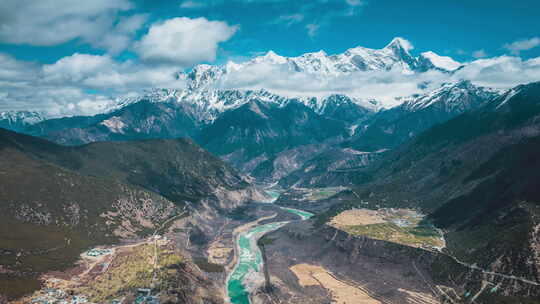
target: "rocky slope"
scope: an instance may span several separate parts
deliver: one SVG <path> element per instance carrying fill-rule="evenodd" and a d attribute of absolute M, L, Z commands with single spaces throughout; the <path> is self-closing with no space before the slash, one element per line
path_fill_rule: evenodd
<path fill-rule="evenodd" d="M 323 117 L 300 103 L 291 103 L 283 107 L 279 107 L 257 101 L 253 101 L 232 111 L 226 113 L 215 121 L 212 125 L 202 130 L 201 134 L 197 141 L 210 151 L 222 156 L 231 163 L 239 167 L 247 163 L 252 163 L 253 170 L 257 170 L 258 165 L 272 165 L 263 163 L 274 158 L 280 152 L 301 146 L 322 143 L 333 138 L 343 137 L 347 135 L 344 122 Z M 268 170 L 273 172 L 273 168 Z"/>
<path fill-rule="evenodd" d="M 307 187 L 319 186 L 344 185 L 359 182 L 367 169 L 384 155 L 433 126 L 447 121 L 461 114 L 479 108 L 499 95 L 495 92 L 482 87 L 478 87 L 466 81 L 446 84 L 426 95 L 407 97 L 400 106 L 390 109 L 380 111 L 372 115 L 357 116 L 365 118 L 351 124 L 352 136 L 347 138 L 336 147 L 323 151 L 301 165 L 280 181 L 281 185 L 288 186 L 294 185 Z"/>
<path fill-rule="evenodd" d="M 295 222 L 265 236 L 262 242 L 268 258 L 268 267 L 273 288 L 266 294 L 262 292 L 256 297 L 263 303 L 271 303 L 279 301 L 290 303 L 326 303 L 330 302 L 363 303 L 420 303 L 425 304 L 438 303 L 444 299 L 440 293 L 436 292 L 438 286 L 457 288 L 451 281 L 431 277 L 429 273 L 432 267 L 445 263 L 452 263 L 451 259 L 440 254 L 389 242 L 361 237 L 354 237 L 344 232 L 328 226 L 315 227 L 312 222 Z M 455 273 L 468 273 L 467 268 L 454 265 Z M 475 277 L 479 274 L 470 274 Z"/>
<path fill-rule="evenodd" d="M 1 293 L 6 293 L 10 296 L 18 296 L 38 287 L 37 276 L 46 271 L 64 269 L 72 265 L 82 250 L 96 244 L 101 244 L 148 235 L 168 220 L 188 210 L 203 214 L 209 209 L 218 216 L 251 200 L 257 193 L 230 167 L 189 140 L 159 140 L 123 143 L 99 143 L 77 147 L 65 147 L 37 138 L 0 129 L 0 160 L 2 167 L 0 174 L 0 208 L 3 227 L 0 234 Z"/>
<path fill-rule="evenodd" d="M 298 176 L 316 161 L 315 157 L 324 158 L 323 152 L 341 145 L 344 159 L 336 158 L 337 162 L 346 163 L 349 159 L 346 148 L 351 148 L 362 153 L 394 148 L 432 125 L 443 122 L 461 113 L 474 109 L 497 94 L 492 91 L 464 82 L 445 85 L 427 95 L 410 97 L 398 108 L 376 112 L 373 104 L 365 104 L 343 95 L 332 95 L 323 100 L 313 98 L 309 99 L 285 98 L 263 91 L 196 91 L 203 95 L 171 90 L 155 91 L 140 100 L 135 100 L 119 110 L 91 117 L 76 117 L 48 120 L 34 125 L 26 129 L 28 133 L 48 138 L 63 144 L 76 144 L 107 140 L 133 140 L 153 138 L 173 138 L 179 136 L 190 136 L 204 147 L 228 160 L 238 168 L 255 176 L 276 180 L 298 170 L 294 175 Z M 297 156 L 307 154 L 300 151 L 310 151 L 311 158 Z M 332 180 L 328 176 L 320 180 Z M 312 163 L 305 163 L 312 158 Z"/>
<path fill-rule="evenodd" d="M 537 155 L 539 130 L 538 119 L 540 112 L 540 82 L 516 87 L 481 107 L 428 130 L 409 143 L 395 151 L 382 161 L 371 177 L 371 181 L 354 188 L 360 199 L 367 201 L 373 206 L 405 206 L 419 208 L 429 213 L 436 224 L 445 229 L 448 242 L 446 251 L 469 264 L 477 264 L 481 268 L 539 283 L 538 219 L 539 213 Z M 519 284 L 511 280 L 504 282 L 500 279 L 494 281 L 503 283 L 500 294 L 538 296 L 538 287 L 533 284 Z"/>
<path fill-rule="evenodd" d="M 478 87 L 467 81 L 462 81 L 455 83 L 448 83 L 435 90 L 424 95 L 419 95 L 403 98 L 403 102 L 400 106 L 384 111 L 379 112 L 372 121 L 363 128 L 359 128 L 354 137 L 347 141 L 344 145 L 362 151 L 373 151 L 383 149 L 391 149 L 395 148 L 433 126 L 447 121 L 463 113 L 476 109 L 499 95 L 495 91 L 482 87 Z"/>
<path fill-rule="evenodd" d="M 304 74 L 323 80 L 358 72 L 377 71 L 397 71 L 404 74 L 419 73 L 436 70 L 450 73 L 461 65 L 447 57 L 441 57 L 430 51 L 414 57 L 410 52 L 411 46 L 403 38 L 395 38 L 383 49 L 372 49 L 361 47 L 352 48 L 341 54 L 329 55 L 323 52 L 309 53 L 296 57 L 282 57 L 272 52 L 239 64 L 230 62 L 222 66 L 198 65 L 188 72 L 178 74 L 178 78 L 185 81 L 186 87 L 180 90 L 166 89 L 157 89 L 137 97 L 120 100 L 102 114 L 90 117 L 68 117 L 43 121 L 39 119 L 28 120 L 29 115 L 22 113 L 3 113 L 6 119 L 0 120 L 0 125 L 29 134 L 42 137 L 62 144 L 75 145 L 98 141 L 111 141 L 186 137 L 201 138 L 205 143 L 209 141 L 202 132 L 220 127 L 233 127 L 234 122 L 224 126 L 225 116 L 252 102 L 264 103 L 268 108 L 282 108 L 269 114 L 276 115 L 292 107 L 297 108 L 304 106 L 317 115 L 309 115 L 308 119 L 341 121 L 349 136 L 356 135 L 348 147 L 358 148 L 369 144 L 370 134 L 380 132 L 381 127 L 374 126 L 363 138 L 357 139 L 369 120 L 383 105 L 377 101 L 338 94 L 315 97 L 289 97 L 277 95 L 265 90 L 231 86 L 240 75 L 253 73 L 253 69 L 265 66 L 292 74 Z M 268 161 L 263 168 L 257 169 L 256 175 L 266 174 L 265 178 L 285 175 L 270 168 L 280 167 L 280 163 L 272 164 L 278 158 L 277 153 L 296 148 L 299 144 L 281 145 L 285 150 L 277 151 L 272 144 L 264 157 Z M 260 156 L 258 152 L 244 150 L 247 156 L 237 157 L 234 164 L 243 168 L 256 169 L 252 162 L 259 163 L 251 155 Z M 295 137 L 305 137 L 311 145 L 313 134 L 296 132 Z M 302 167 L 303 163 L 293 160 L 286 161 L 294 164 L 293 170 Z M 315 144 L 324 144 L 327 134 L 321 134 Z M 396 132 L 401 139 L 411 135 L 405 130 Z M 441 114 L 430 114 L 438 117 L 430 119 L 440 121 L 448 117 Z M 383 126 L 385 131 L 400 126 L 393 122 L 394 126 Z M 210 144 L 209 148 L 214 152 L 223 153 Z M 282 123 L 279 118 L 270 116 L 278 124 Z M 25 120 L 13 117 L 26 117 Z M 282 130 L 271 130 L 278 133 Z M 314 120 L 312 124 L 320 123 Z"/>

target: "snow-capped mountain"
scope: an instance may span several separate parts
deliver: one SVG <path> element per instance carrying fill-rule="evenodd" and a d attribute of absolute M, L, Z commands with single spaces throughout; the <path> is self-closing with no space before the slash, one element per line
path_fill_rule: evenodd
<path fill-rule="evenodd" d="M 335 77 L 353 72 L 370 71 L 380 71 L 397 70 L 405 74 L 424 72 L 430 70 L 436 70 L 450 72 L 459 68 L 461 64 L 449 57 L 440 56 L 433 52 L 425 52 L 416 57 L 409 52 L 412 48 L 404 38 L 394 38 L 388 45 L 381 49 L 372 49 L 359 46 L 348 50 L 341 54 L 329 55 L 323 51 L 307 53 L 297 57 L 284 57 L 270 51 L 263 55 L 242 63 L 229 62 L 223 66 L 199 65 L 189 72 L 179 74 L 179 78 L 186 80 L 188 90 L 203 88 L 207 89 L 217 84 L 225 82 L 230 75 L 247 71 L 252 67 L 259 65 L 277 66 L 291 73 L 306 73 L 321 78 Z"/>
<path fill-rule="evenodd" d="M 410 52 L 411 47 L 405 39 L 395 38 L 388 45 L 381 49 L 371 49 L 359 46 L 348 50 L 341 54 L 329 55 L 322 51 L 311 53 L 307 53 L 297 57 L 283 57 L 271 51 L 263 55 L 242 63 L 229 62 L 222 66 L 217 66 L 204 64 L 195 66 L 191 71 L 178 74 L 178 78 L 185 81 L 185 89 L 181 90 L 163 89 L 156 89 L 135 98 L 124 99 L 118 102 L 124 105 L 144 100 L 155 102 L 177 102 L 181 104 L 188 105 L 189 111 L 199 121 L 213 121 L 219 114 L 231 109 L 235 109 L 253 99 L 285 105 L 292 100 L 299 101 L 319 113 L 324 110 L 326 100 L 335 100 L 335 97 L 286 97 L 275 94 L 265 89 L 255 90 L 241 90 L 221 87 L 231 76 L 246 73 L 252 73 L 251 68 L 258 65 L 268 65 L 280 68 L 291 73 L 307 73 L 322 79 L 334 77 L 353 72 L 398 70 L 405 74 L 421 72 L 431 69 L 450 71 L 460 65 L 448 57 L 439 56 L 432 52 L 427 53 L 415 58 Z M 371 99 L 363 99 L 347 96 L 348 101 L 355 103 L 372 111 L 377 111 L 382 107 L 381 103 Z"/>
<path fill-rule="evenodd" d="M 138 97 L 130 99 L 129 104 L 145 101 L 156 103 L 169 103 L 182 107 L 186 114 L 199 123 L 206 124 L 212 122 L 221 114 L 229 110 L 237 108 L 255 99 L 263 102 L 275 104 L 283 106 L 292 100 L 291 99 L 271 93 L 265 90 L 223 90 L 203 88 L 195 86 L 196 88 L 182 90 L 170 89 L 158 89 L 152 90 Z M 305 99 L 306 104 L 309 99 Z"/>
<path fill-rule="evenodd" d="M 5 112 L 0 112 L 0 127 L 18 131 L 30 125 L 32 125 L 42 121 L 48 118 L 42 113 L 34 111 L 7 111 Z"/>
<path fill-rule="evenodd" d="M 460 113 L 477 106 L 475 103 L 480 103 L 491 99 L 497 96 L 498 92 L 492 89 L 474 85 L 469 81 L 461 81 L 453 83 L 446 83 L 437 89 L 424 95 L 417 95 L 402 99 L 404 101 L 400 107 L 408 111 L 412 112 L 427 108 L 431 106 L 436 106 L 445 107 L 446 111 Z"/>
<path fill-rule="evenodd" d="M 437 69 L 445 71 L 454 71 L 458 69 L 463 65 L 450 57 L 446 56 L 441 56 L 431 51 L 421 53 L 418 59 L 420 63 L 424 70 Z"/>
<path fill-rule="evenodd" d="M 388 45 L 381 49 L 371 49 L 359 46 L 348 50 L 341 54 L 329 55 L 322 51 L 311 53 L 307 53 L 297 57 L 283 57 L 271 51 L 263 55 L 242 63 L 229 62 L 222 66 L 204 64 L 195 66 L 191 71 L 178 74 L 178 78 L 185 81 L 185 89 L 181 90 L 159 89 L 153 90 L 138 97 L 122 101 L 125 104 L 146 100 L 154 102 L 176 102 L 185 106 L 187 111 L 197 120 L 203 122 L 213 121 L 222 113 L 228 110 L 237 108 L 253 99 L 279 104 L 283 106 L 292 100 L 298 101 L 311 108 L 318 114 L 325 110 L 325 102 L 329 100 L 336 101 L 335 96 L 312 97 L 300 96 L 295 97 L 278 95 L 265 89 L 249 90 L 235 89 L 225 85 L 230 78 L 246 73 L 253 73 L 252 68 L 256 66 L 269 66 L 276 67 L 289 73 L 306 73 L 321 79 L 328 79 L 353 72 L 397 70 L 405 74 L 418 73 L 433 70 L 451 72 L 462 65 L 449 57 L 440 56 L 432 52 L 426 52 L 417 57 L 410 54 L 411 47 L 406 40 L 401 38 L 394 38 Z M 352 102 L 371 111 L 377 111 L 384 107 L 381 103 L 371 98 L 363 99 L 341 94 L 331 94 L 341 96 L 348 102 Z"/>
<path fill-rule="evenodd" d="M 459 68 L 461 64 L 448 57 L 438 55 L 432 52 L 425 52 L 418 56 L 414 56 L 409 52 L 412 48 L 407 40 L 400 38 L 395 38 L 382 49 L 372 49 L 359 46 L 348 50 L 340 54 L 329 55 L 323 51 L 308 53 L 295 57 L 287 57 L 281 56 L 272 51 L 242 63 L 229 62 L 221 66 L 204 64 L 198 65 L 189 71 L 178 73 L 177 78 L 185 82 L 185 89 L 154 89 L 146 92 L 137 97 L 117 98 L 115 103 L 103 108 L 100 113 L 110 113 L 142 100 L 154 102 L 175 102 L 182 105 L 186 112 L 200 122 L 206 123 L 215 120 L 221 113 L 238 107 L 253 99 L 285 105 L 291 100 L 299 101 L 319 113 L 325 109 L 325 101 L 330 100 L 336 101 L 335 97 L 317 95 L 315 91 L 312 98 L 309 94 L 301 96 L 282 96 L 262 87 L 262 89 L 238 89 L 228 84 L 228 80 L 239 75 L 253 73 L 252 67 L 259 66 L 270 66 L 284 71 L 288 73 L 306 73 L 319 79 L 325 80 L 355 72 L 397 70 L 404 74 L 419 73 L 431 70 L 450 72 Z M 355 103 L 372 111 L 377 111 L 384 107 L 382 103 L 371 98 L 360 98 L 353 96 L 346 96 L 337 92 L 329 95 L 343 95 L 347 101 Z M 40 122 L 39 115 L 33 115 L 28 112 L 21 112 L 20 116 L 30 123 Z M 16 121 L 15 114 L 11 114 L 10 121 Z M 7 121 L 6 116 L 0 118 Z"/>
<path fill-rule="evenodd" d="M 445 84 L 438 88 L 425 94 L 406 97 L 401 100 L 402 104 L 394 108 L 378 112 L 372 121 L 356 132 L 354 138 L 349 141 L 351 147 L 365 151 L 375 151 L 381 149 L 392 149 L 433 126 L 447 121 L 465 112 L 473 110 L 485 105 L 492 100 L 499 96 L 499 92 L 484 87 L 476 86 L 467 80 Z"/>
<path fill-rule="evenodd" d="M 400 98 L 398 106 L 388 109 L 379 101 L 372 99 L 363 99 L 343 94 L 330 94 L 326 96 L 304 96 L 298 97 L 281 95 L 265 89 L 233 89 L 223 85 L 231 75 L 254 72 L 249 68 L 258 65 L 269 65 L 291 73 L 307 73 L 324 79 L 356 72 L 392 70 L 407 74 L 436 70 L 450 73 L 462 65 L 450 58 L 427 52 L 414 56 L 410 54 L 411 47 L 405 39 L 397 38 L 382 49 L 352 48 L 341 54 L 329 55 L 324 52 L 309 53 L 296 57 L 284 57 L 271 52 L 243 63 L 230 62 L 222 66 L 198 65 L 188 72 L 178 74 L 178 78 L 186 83 L 185 89 L 153 89 L 139 96 L 121 99 L 98 115 L 86 117 L 77 117 L 40 121 L 39 116 L 27 114 L 20 116 L 35 125 L 5 125 L 8 128 L 47 138 L 58 143 L 75 145 L 98 141 L 133 140 L 152 138 L 168 138 L 191 137 L 212 152 L 227 159 L 240 168 L 267 173 L 282 167 L 273 165 L 275 160 L 288 153 L 292 155 L 303 149 L 320 151 L 337 144 L 360 151 L 375 151 L 394 148 L 433 125 L 446 121 L 466 111 L 477 108 L 498 94 L 494 91 L 476 86 L 466 81 L 448 83 L 428 93 Z"/>
<path fill-rule="evenodd" d="M 121 103 L 125 105 L 136 103 L 140 101 L 146 101 L 158 103 L 171 103 L 182 107 L 187 114 L 199 123 L 205 124 L 213 121 L 223 113 L 230 110 L 235 109 L 253 100 L 272 104 L 283 107 L 292 102 L 300 103 L 310 108 L 318 114 L 325 112 L 329 106 L 326 102 L 330 101 L 333 105 L 347 103 L 352 103 L 369 111 L 376 112 L 381 108 L 381 104 L 377 101 L 373 99 L 366 100 L 349 97 L 345 95 L 335 94 L 324 98 L 312 97 L 301 97 L 291 98 L 272 93 L 264 89 L 256 90 L 227 90 L 204 88 L 194 85 L 195 89 L 175 90 L 177 89 L 158 89 L 152 90 L 135 98 L 126 99 Z"/>
<path fill-rule="evenodd" d="M 348 50 L 341 54 L 329 55 L 322 51 L 311 53 L 307 53 L 297 57 L 283 57 L 278 55 L 271 51 L 263 56 L 255 58 L 243 64 L 229 64 L 225 66 L 223 76 L 233 71 L 237 72 L 247 67 L 261 63 L 273 65 L 285 65 L 289 68 L 291 72 L 303 72 L 312 74 L 316 74 L 321 77 L 328 77 L 361 71 L 381 71 L 395 69 L 407 74 L 424 71 L 435 68 L 447 71 L 451 71 L 457 69 L 461 64 L 448 57 L 440 56 L 432 52 L 427 52 L 422 54 L 418 57 L 414 57 L 410 52 L 412 48 L 406 40 L 402 38 L 394 38 L 388 45 L 381 49 L 372 49 L 359 46 Z"/>

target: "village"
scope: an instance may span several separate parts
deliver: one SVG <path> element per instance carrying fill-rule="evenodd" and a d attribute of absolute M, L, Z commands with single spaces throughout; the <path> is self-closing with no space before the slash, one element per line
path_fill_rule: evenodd
<path fill-rule="evenodd" d="M 13 303 L 52 304 L 66 304 L 97 303 L 124 304 L 130 303 L 143 304 L 157 304 L 161 303 L 159 291 L 160 281 L 163 277 L 162 270 L 173 264 L 181 261 L 181 257 L 173 251 L 170 242 L 166 237 L 158 235 L 153 236 L 141 241 L 110 247 L 101 246 L 90 249 L 82 254 L 76 266 L 63 272 L 52 272 L 42 276 L 43 287 L 31 295 Z"/>

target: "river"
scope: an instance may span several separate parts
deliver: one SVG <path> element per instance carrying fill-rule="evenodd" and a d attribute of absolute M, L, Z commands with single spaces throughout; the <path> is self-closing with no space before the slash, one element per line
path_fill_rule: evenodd
<path fill-rule="evenodd" d="M 263 284 L 264 280 L 262 273 L 263 263 L 262 254 L 257 244 L 257 240 L 267 233 L 278 229 L 288 223 L 288 221 L 282 222 L 274 222 L 256 226 L 246 231 L 239 234 L 237 238 L 237 252 L 238 256 L 237 263 L 227 281 L 227 292 L 229 303 L 236 304 L 250 304 L 250 293 Z M 303 220 L 310 218 L 314 214 L 291 208 L 279 207 L 286 211 L 297 215 Z M 267 193 L 273 198 L 273 203 L 279 196 L 279 192 L 267 189 Z"/>

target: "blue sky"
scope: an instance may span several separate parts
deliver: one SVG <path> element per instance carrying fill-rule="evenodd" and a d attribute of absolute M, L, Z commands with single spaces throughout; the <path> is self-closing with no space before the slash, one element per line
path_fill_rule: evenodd
<path fill-rule="evenodd" d="M 432 51 L 464 63 L 473 63 L 469 73 L 463 77 L 500 88 L 508 88 L 519 83 L 537 80 L 540 76 L 540 1 L 461 0 L 415 1 L 365 0 L 141 0 L 1 0 L 0 5 L 0 110 L 39 109 L 62 115 L 94 113 L 113 103 L 116 97 L 134 96 L 144 89 L 155 87 L 181 88 L 175 75 L 200 63 L 222 64 L 228 61 L 242 62 L 271 50 L 283 56 L 297 56 L 307 52 L 323 50 L 330 54 L 340 53 L 349 48 L 360 46 L 377 49 L 382 48 L 395 37 L 403 37 L 414 45 L 413 56 L 425 51 Z M 395 75 L 390 75 L 386 82 L 395 80 Z M 359 83 L 348 79 L 348 83 Z M 406 91 L 395 94 L 411 93 Z"/>
<path fill-rule="evenodd" d="M 381 48 L 396 36 L 404 37 L 414 44 L 416 51 L 432 50 L 437 53 L 451 56 L 458 60 L 470 60 L 475 52 L 483 50 L 486 56 L 495 56 L 510 53 L 503 45 L 519 40 L 540 36 L 540 22 L 537 15 L 540 10 L 540 1 L 486 1 L 482 0 L 466 1 L 457 0 L 435 1 L 390 1 L 386 0 L 338 1 L 281 1 L 277 0 L 227 1 L 202 0 L 184 1 L 156 0 L 134 0 L 132 9 L 120 12 L 120 15 L 148 14 L 148 20 L 134 36 L 135 40 L 141 37 L 152 23 L 176 17 L 204 17 L 210 20 L 220 20 L 239 27 L 238 32 L 229 40 L 220 45 L 218 60 L 241 59 L 271 50 L 285 56 L 295 56 L 306 52 L 324 50 L 330 53 L 338 53 L 358 45 L 373 48 Z M 103 54 L 107 51 L 76 38 L 66 42 L 50 46 L 34 46 L 27 44 L 0 43 L 0 51 L 22 60 L 36 60 L 47 64 L 74 53 Z M 537 47 L 520 53 L 523 58 L 540 57 L 540 48 Z M 129 50 L 116 55 L 119 59 L 135 57 Z M 307 27 L 311 24 L 316 29 L 310 36 Z"/>

